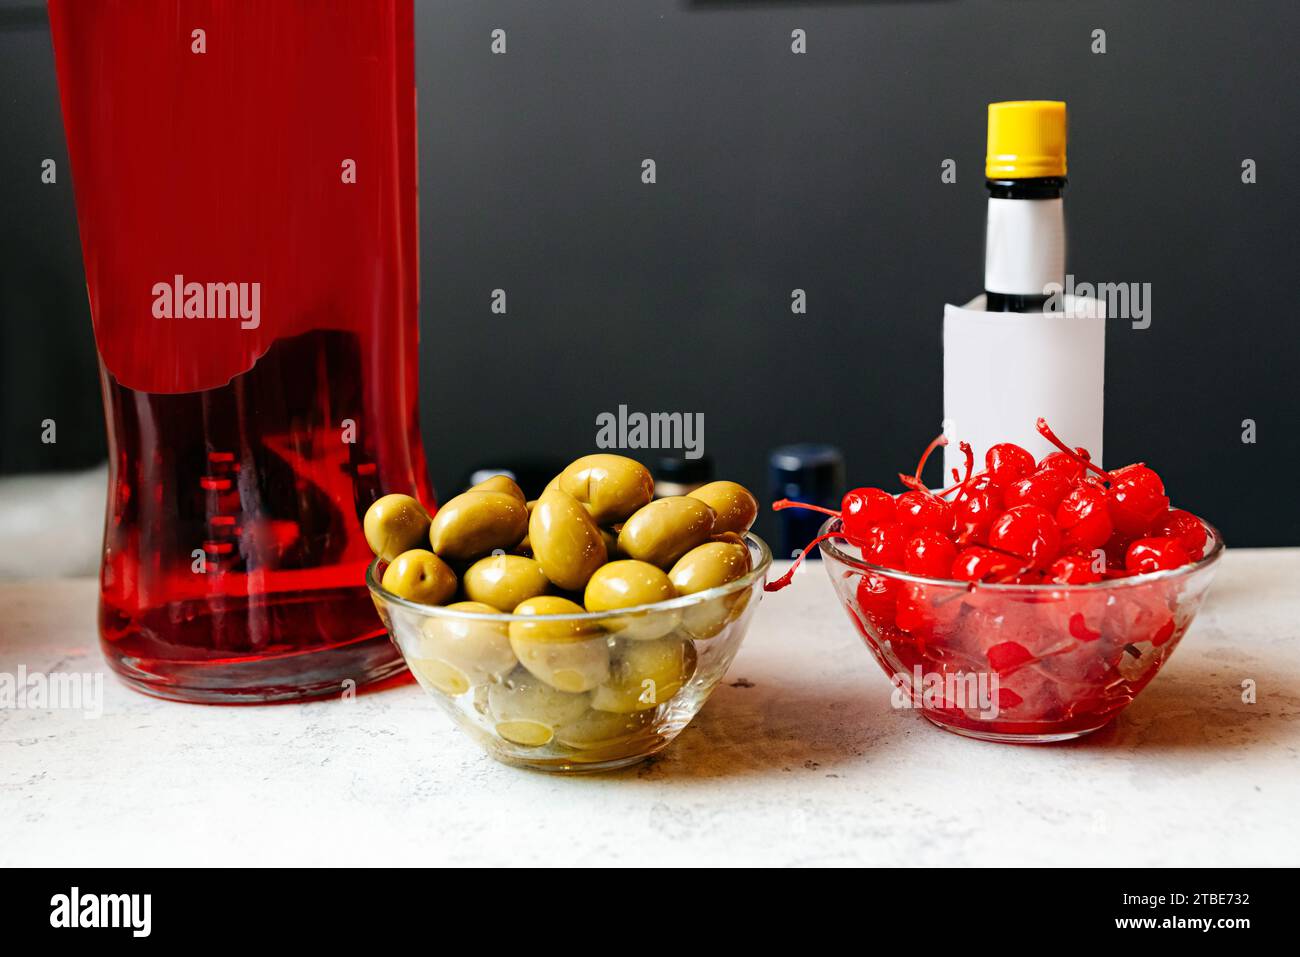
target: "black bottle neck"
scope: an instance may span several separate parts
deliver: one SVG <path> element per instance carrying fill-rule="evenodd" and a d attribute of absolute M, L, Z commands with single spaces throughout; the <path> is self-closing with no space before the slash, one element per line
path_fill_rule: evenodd
<path fill-rule="evenodd" d="M 986 187 L 991 198 L 1031 200 L 1061 198 L 1067 182 L 1066 177 L 1046 177 L 1042 178 L 1012 179 L 986 179 Z"/>

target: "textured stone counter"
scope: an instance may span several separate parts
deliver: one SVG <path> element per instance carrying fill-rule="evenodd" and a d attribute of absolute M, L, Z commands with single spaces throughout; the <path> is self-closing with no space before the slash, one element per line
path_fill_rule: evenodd
<path fill-rule="evenodd" d="M 844 617 L 820 568 L 812 567 L 784 592 L 766 597 L 739 657 L 701 715 L 666 752 L 647 764 L 603 776 L 561 777 L 507 768 L 488 759 L 410 682 L 346 700 L 266 707 L 203 707 L 161 702 L 136 694 L 104 675 L 102 716 L 52 710 L 0 709 L 0 865 L 249 864 L 985 864 L 1295 864 L 1300 855 L 1300 549 L 1230 551 L 1201 614 L 1170 663 L 1138 700 L 1107 728 L 1076 743 L 1035 747 L 986 744 L 952 736 L 889 704 L 891 688 Z M 104 672 L 95 630 L 95 583 L 71 580 L 0 586 L 0 673 Z M 1241 701 L 1245 678 L 1257 682 L 1256 703 Z"/>

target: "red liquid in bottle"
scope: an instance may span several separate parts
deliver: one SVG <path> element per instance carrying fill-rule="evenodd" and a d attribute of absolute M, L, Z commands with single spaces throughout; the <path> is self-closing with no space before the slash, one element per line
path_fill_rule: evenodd
<path fill-rule="evenodd" d="M 400 671 L 402 661 L 384 633 L 362 582 L 370 554 L 360 527 L 366 507 L 381 494 L 401 490 L 432 504 L 416 419 L 417 257 L 412 9 L 409 0 L 247 3 L 140 0 L 124 6 L 98 0 L 51 0 L 50 14 L 110 439 L 110 483 L 101 584 L 101 632 L 108 661 L 132 686 L 162 696 L 195 701 L 262 701 L 332 693 Z"/>

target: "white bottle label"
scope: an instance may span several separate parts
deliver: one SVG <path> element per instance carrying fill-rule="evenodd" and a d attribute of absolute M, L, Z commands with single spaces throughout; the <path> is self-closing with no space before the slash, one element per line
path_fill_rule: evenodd
<path fill-rule="evenodd" d="M 1052 283 L 1064 284 L 1065 250 L 1063 200 L 1059 198 L 1033 200 L 989 198 L 987 219 L 985 289 L 991 292 L 1020 295 L 1044 295 L 1046 286 Z"/>
<path fill-rule="evenodd" d="M 999 442 L 1015 442 L 1039 459 L 1054 449 L 1035 429 L 1036 418 L 1042 415 L 1067 443 L 1087 447 L 1098 465 L 1103 461 L 1104 376 L 1106 319 L 1104 302 L 1066 295 L 1058 314 L 987 312 L 983 295 L 962 306 L 946 305 L 944 313 L 944 430 L 950 441 L 945 450 L 945 477 L 956 467 L 964 475 L 964 458 L 957 443 L 963 439 L 972 445 L 978 469 L 983 467 L 986 449 Z"/>

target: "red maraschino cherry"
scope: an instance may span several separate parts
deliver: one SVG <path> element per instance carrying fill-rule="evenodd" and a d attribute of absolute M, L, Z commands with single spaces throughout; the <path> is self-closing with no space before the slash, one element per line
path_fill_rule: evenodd
<path fill-rule="evenodd" d="M 1090 456 L 1086 449 L 1077 446 L 1072 453 L 1056 451 L 1047 454 L 1038 464 L 1038 471 L 1051 470 L 1060 471 L 1069 483 L 1075 483 L 1082 477 L 1086 470 L 1083 462 L 1089 460 Z"/>
<path fill-rule="evenodd" d="M 1013 482 L 1030 474 L 1036 469 L 1035 459 L 1028 451 L 1013 443 L 999 443 L 989 448 L 985 456 L 986 468 L 995 483 L 1005 488 Z"/>
<path fill-rule="evenodd" d="M 896 521 L 896 505 L 894 497 L 881 489 L 866 487 L 852 490 L 844 495 L 841 506 L 841 516 L 844 530 L 849 538 L 865 539 L 868 530 L 875 526 L 891 524 Z"/>
<path fill-rule="evenodd" d="M 901 493 L 897 500 L 897 518 L 900 523 L 910 528 L 929 528 L 948 534 L 954 528 L 954 519 L 952 505 L 932 493 L 915 490 L 911 490 Z"/>
<path fill-rule="evenodd" d="M 1008 508 L 1023 504 L 1034 504 L 1050 512 L 1054 511 L 1070 490 L 1071 482 L 1062 468 L 1040 469 L 1026 476 L 1016 480 L 1006 487 L 1003 494 L 1004 504 Z"/>
<path fill-rule="evenodd" d="M 1029 563 L 1031 570 L 1045 569 L 1056 557 L 1060 550 L 1061 536 L 1055 521 L 1047 511 L 1036 505 L 1026 504 L 1010 508 L 995 520 L 989 532 L 989 547 L 1021 557 Z"/>
<path fill-rule="evenodd" d="M 1202 556 L 1208 537 L 1204 523 L 1190 512 L 1180 509 L 1170 509 L 1155 525 L 1152 530 L 1153 534 L 1158 537 L 1176 537 L 1193 560 Z"/>
<path fill-rule="evenodd" d="M 892 514 L 895 504 L 893 497 L 882 490 L 873 488 L 859 488 L 851 491 L 842 498 L 842 510 L 836 511 L 817 505 L 784 499 L 773 502 L 773 511 L 795 508 L 815 511 L 841 519 L 841 530 L 818 536 L 803 549 L 785 575 L 764 585 L 765 591 L 778 591 L 790 583 L 796 570 L 813 547 L 830 538 L 841 538 L 866 550 L 870 533 L 878 526 L 866 524 L 871 516 L 882 517 Z M 891 549 L 887 556 L 898 564 L 889 566 L 902 568 L 901 539 L 897 543 L 897 552 Z M 846 515 L 850 517 L 853 527 L 849 529 Z"/>
<path fill-rule="evenodd" d="M 1066 554 L 1056 559 L 1046 570 L 1047 577 L 1052 583 L 1079 585 L 1101 581 L 1102 576 L 1094 566 L 1094 559 L 1090 556 L 1078 554 Z"/>
<path fill-rule="evenodd" d="M 881 575 L 868 573 L 860 576 L 856 591 L 858 605 L 862 612 L 878 627 L 893 624 L 894 618 L 899 582 Z"/>
<path fill-rule="evenodd" d="M 1111 481 L 1108 493 L 1108 503 L 1113 523 L 1117 531 L 1131 535 L 1144 535 L 1169 509 L 1169 499 L 1165 496 L 1163 484 L 1156 472 L 1139 463 L 1127 466 L 1110 473 Z"/>
<path fill-rule="evenodd" d="M 903 570 L 919 577 L 990 583 L 1074 585 L 1177 567 L 1202 556 L 1208 535 L 1205 523 L 1187 511 L 1169 508 L 1163 485 L 1156 472 L 1139 463 L 1108 472 L 1093 463 L 1087 449 L 1068 447 L 1040 417 L 1036 430 L 1057 448 L 1038 461 L 1025 449 L 1013 443 L 997 443 L 985 453 L 985 470 L 975 475 L 973 453 L 968 443 L 960 443 L 965 459 L 965 476 L 951 469 L 955 484 L 936 493 L 920 478 L 930 454 L 948 442 L 941 434 L 928 444 L 912 474 L 898 473 L 906 490 L 896 496 L 876 487 L 855 488 L 843 497 L 840 510 L 784 500 L 773 503 L 774 510 L 799 507 L 840 518 L 840 528 L 813 540 L 785 575 L 764 587 L 773 592 L 787 585 L 804 556 L 825 538 L 840 538 L 859 548 L 865 561 L 880 568 Z M 899 627 L 921 615 L 926 604 L 914 595 L 898 596 Z M 892 595 L 874 603 L 881 607 L 894 599 Z M 1099 566 L 1098 548 L 1104 551 L 1106 561 Z"/>
<path fill-rule="evenodd" d="M 955 579 L 965 581 L 992 583 L 1009 580 L 1025 570 L 1025 560 L 1020 558 L 982 546 L 972 546 L 964 549 L 957 555 L 950 569 L 950 576 Z"/>
<path fill-rule="evenodd" d="M 942 579 L 949 575 L 957 553 L 956 547 L 944 532 L 932 528 L 922 528 L 916 530 L 903 547 L 904 571 L 910 574 L 938 579 Z"/>
<path fill-rule="evenodd" d="M 1004 509 L 1001 490 L 997 486 L 989 482 L 978 487 L 968 490 L 963 500 L 956 505 L 957 545 L 986 544 L 988 531 L 995 519 Z"/>
<path fill-rule="evenodd" d="M 904 550 L 912 531 L 898 522 L 874 527 L 869 530 L 861 547 L 864 559 L 870 563 L 883 567 L 901 570 L 904 568 Z"/>
<path fill-rule="evenodd" d="M 1103 547 L 1110 538 L 1113 532 L 1105 489 L 1084 483 L 1076 485 L 1065 497 L 1055 510 L 1055 519 L 1062 533 L 1063 547 L 1068 551 L 1088 552 Z"/>
<path fill-rule="evenodd" d="M 1128 571 L 1135 574 L 1143 574 L 1180 567 L 1189 563 L 1191 558 L 1179 540 L 1172 537 L 1138 539 L 1130 545 L 1126 553 L 1125 566 Z"/>
<path fill-rule="evenodd" d="M 1052 431 L 1043 418 L 1038 418 L 1037 430 L 1063 453 L 1074 457 L 1085 468 L 1098 474 L 1107 485 L 1107 501 L 1112 523 L 1117 533 L 1133 537 L 1145 535 L 1168 509 L 1169 501 L 1165 495 L 1163 483 L 1157 473 L 1140 463 L 1125 466 L 1112 472 L 1102 470 L 1078 453 L 1066 446 Z"/>

